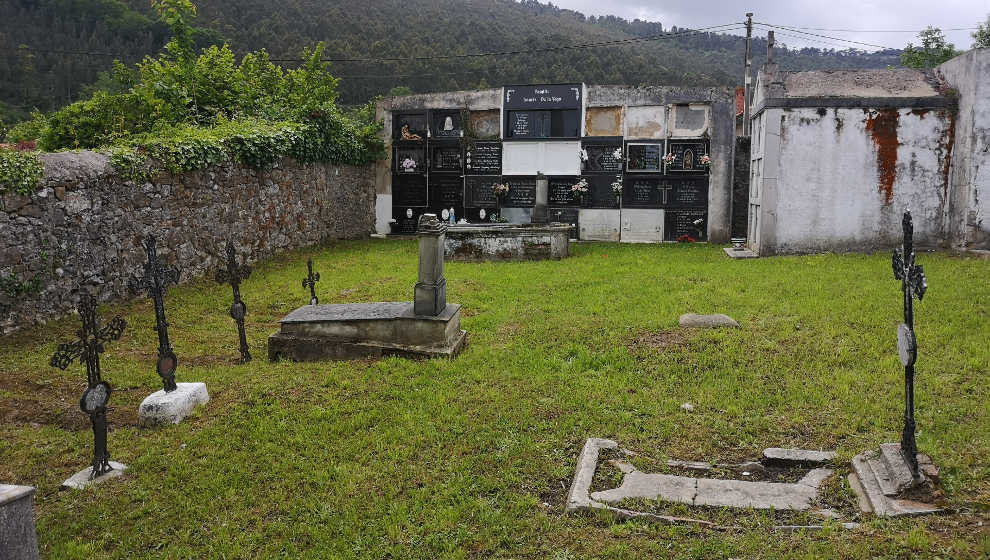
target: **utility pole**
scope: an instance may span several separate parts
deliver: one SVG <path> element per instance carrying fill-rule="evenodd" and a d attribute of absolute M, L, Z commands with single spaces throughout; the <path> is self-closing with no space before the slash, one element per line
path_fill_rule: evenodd
<path fill-rule="evenodd" d="M 751 84 L 751 49 L 752 27 L 752 19 L 753 13 L 746 13 L 747 20 L 746 25 L 745 69 L 744 72 L 744 98 L 742 135 L 745 137 L 750 137 L 750 106 Z"/>

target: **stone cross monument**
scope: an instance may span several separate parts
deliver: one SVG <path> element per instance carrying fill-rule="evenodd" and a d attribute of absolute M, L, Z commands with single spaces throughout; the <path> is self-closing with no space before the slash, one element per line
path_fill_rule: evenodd
<path fill-rule="evenodd" d="M 414 314 L 422 316 L 439 316 L 446 307 L 446 281 L 443 274 L 444 262 L 444 243 L 447 226 L 434 214 L 423 214 L 420 218 L 417 230 L 419 241 L 419 281 L 415 284 L 414 305 Z"/>

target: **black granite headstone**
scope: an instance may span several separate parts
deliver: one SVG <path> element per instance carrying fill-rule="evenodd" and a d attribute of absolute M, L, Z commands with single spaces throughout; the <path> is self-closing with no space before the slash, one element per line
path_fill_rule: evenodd
<path fill-rule="evenodd" d="M 583 177 L 589 182 L 589 191 L 585 196 L 585 202 L 584 206 L 590 208 L 603 209 L 618 208 L 619 204 L 616 195 L 612 188 L 611 184 L 617 180 L 616 175 L 589 175 Z"/>
<path fill-rule="evenodd" d="M 464 203 L 465 207 L 494 209 L 498 203 L 492 186 L 499 183 L 503 180 L 500 176 L 485 176 L 477 175 L 475 176 L 465 176 Z"/>
<path fill-rule="evenodd" d="M 624 186 L 622 198 L 622 207 L 654 209 L 662 206 L 664 199 L 663 194 L 665 190 L 661 190 L 661 183 L 667 183 L 661 177 L 626 174 L 624 178 Z M 669 184 L 665 184 L 664 188 L 669 189 Z"/>
<path fill-rule="evenodd" d="M 572 186 L 577 183 L 580 178 L 575 176 L 554 176 L 548 178 L 548 206 L 554 207 L 578 206 L 579 202 L 574 197 L 572 191 Z"/>
<path fill-rule="evenodd" d="M 683 236 L 687 236 L 697 241 L 705 241 L 707 237 L 707 209 L 684 209 L 682 210 L 665 210 L 664 215 L 664 241 L 677 241 Z M 695 223 L 700 219 L 700 223 Z"/>
<path fill-rule="evenodd" d="M 708 206 L 708 177 L 670 177 L 669 184 L 673 187 L 667 198 L 664 207 L 675 208 L 704 208 Z"/>
<path fill-rule="evenodd" d="M 572 225 L 569 236 L 576 239 L 578 235 L 579 208 L 548 208 L 548 218 L 550 222 L 567 223 Z"/>
<path fill-rule="evenodd" d="M 426 207 L 404 207 L 393 204 L 393 218 L 395 221 L 392 225 L 391 233 L 395 234 L 410 235 L 416 234 L 418 225 L 419 217 L 428 211 Z"/>
<path fill-rule="evenodd" d="M 502 182 L 510 185 L 509 193 L 503 197 L 502 206 L 510 208 L 527 208 L 535 206 L 536 198 L 536 177 L 503 177 Z"/>
<path fill-rule="evenodd" d="M 587 160 L 582 160 L 582 168 L 585 173 L 608 173 L 615 174 L 623 172 L 623 162 L 621 157 L 616 157 L 614 153 L 618 150 L 621 156 L 622 146 L 621 138 L 616 138 L 612 140 L 599 140 L 591 141 L 587 140 L 582 143 L 582 148 L 587 155 Z"/>
<path fill-rule="evenodd" d="M 627 143 L 627 150 L 628 157 L 627 168 L 627 172 L 643 172 L 658 173 L 662 172 L 663 145 L 662 141 L 654 143 Z"/>
<path fill-rule="evenodd" d="M 463 128 L 461 111 L 457 110 L 435 110 L 431 112 L 431 138 L 459 138 L 462 134 Z"/>
<path fill-rule="evenodd" d="M 674 155 L 674 161 L 666 166 L 666 173 L 708 173 L 708 168 L 700 163 L 700 158 L 708 153 L 708 142 L 702 138 L 695 140 L 670 140 L 668 152 Z"/>
<path fill-rule="evenodd" d="M 461 175 L 448 173 L 430 173 L 429 178 L 429 208 L 440 217 L 443 211 L 454 207 L 456 219 L 459 219 L 463 213 L 464 199 L 464 180 Z"/>
<path fill-rule="evenodd" d="M 467 147 L 465 153 L 465 172 L 468 174 L 481 175 L 500 175 L 502 162 L 502 146 L 501 142 L 493 141 L 491 142 L 475 142 Z"/>
<path fill-rule="evenodd" d="M 459 144 L 441 144 L 431 143 L 429 150 L 431 160 L 430 171 L 456 172 L 460 173 L 462 170 L 462 163 L 461 148 Z"/>
<path fill-rule="evenodd" d="M 404 175 L 394 174 L 392 187 L 393 195 L 393 207 L 418 206 L 426 206 L 428 201 L 427 198 L 427 183 L 425 175 L 416 174 Z"/>
<path fill-rule="evenodd" d="M 510 111 L 508 114 L 508 122 L 506 132 L 506 138 L 543 138 L 551 136 L 551 116 L 549 111 L 540 111 Z"/>
<path fill-rule="evenodd" d="M 393 169 L 394 173 L 405 175 L 408 174 L 424 174 L 427 170 L 425 155 L 425 149 L 422 147 L 397 146 L 394 148 L 393 163 Z"/>
<path fill-rule="evenodd" d="M 511 85 L 503 87 L 503 109 L 580 109 L 582 105 L 582 97 L 583 93 L 581 84 L 573 84 L 535 85 Z"/>

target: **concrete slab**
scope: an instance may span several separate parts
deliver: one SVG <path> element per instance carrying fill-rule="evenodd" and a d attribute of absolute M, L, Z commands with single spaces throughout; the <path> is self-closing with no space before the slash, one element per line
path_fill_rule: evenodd
<path fill-rule="evenodd" d="M 853 472 L 849 477 L 850 485 L 856 495 L 859 508 L 865 512 L 871 512 L 878 516 L 886 517 L 909 516 L 937 513 L 943 511 L 934 504 L 897 497 L 901 492 L 888 470 L 886 462 L 882 457 L 882 451 L 867 451 L 854 457 L 852 462 Z"/>
<path fill-rule="evenodd" d="M 653 500 L 660 499 L 666 501 L 693 504 L 698 479 L 688 477 L 660 474 L 648 474 L 637 470 L 626 474 L 620 487 L 615 489 L 592 493 L 590 498 L 608 503 L 617 503 L 630 498 L 644 498 Z"/>
<path fill-rule="evenodd" d="M 749 259 L 758 258 L 758 255 L 752 251 L 748 249 L 736 249 L 731 247 L 722 248 L 728 257 L 735 259 Z"/>
<path fill-rule="evenodd" d="M 39 556 L 36 527 L 33 506 L 33 497 L 36 491 L 35 487 L 0 484 L 0 558 L 15 560 L 37 560 Z"/>
<path fill-rule="evenodd" d="M 739 324 L 729 316 L 722 314 L 701 315 L 691 313 L 682 315 L 679 317 L 679 325 L 684 328 L 708 328 L 731 327 L 739 327 Z"/>
<path fill-rule="evenodd" d="M 70 488 L 77 489 L 83 489 L 90 486 L 96 485 L 121 476 L 128 467 L 121 463 L 110 461 L 109 463 L 113 470 L 94 478 L 92 476 L 92 468 L 88 467 L 78 472 L 62 483 L 61 488 L 64 489 Z"/>
<path fill-rule="evenodd" d="M 817 488 L 801 484 L 754 482 L 734 480 L 698 479 L 697 494 L 692 505 L 699 506 L 728 507 L 785 510 L 805 510 L 810 509 L 817 495 Z"/>
<path fill-rule="evenodd" d="M 924 480 L 923 475 L 919 473 L 919 478 L 916 480 L 912 473 L 907 458 L 901 451 L 900 443 L 885 443 L 880 446 L 881 457 L 895 491 L 895 494 L 903 491 Z"/>
<path fill-rule="evenodd" d="M 837 456 L 836 452 L 832 451 L 820 451 L 789 448 L 766 448 L 763 453 L 763 463 L 769 466 L 790 467 L 797 467 L 801 466 L 810 467 L 818 466 L 828 464 L 835 460 Z"/>
<path fill-rule="evenodd" d="M 588 438 L 578 458 L 575 476 L 568 494 L 565 509 L 569 512 L 585 508 L 592 507 L 589 492 L 597 465 L 599 453 L 603 449 L 614 449 L 619 446 L 615 441 L 601 438 Z"/>
<path fill-rule="evenodd" d="M 144 399 L 139 407 L 138 422 L 138 427 L 148 427 L 167 424 L 177 424 L 181 421 L 198 406 L 204 404 L 210 400 L 205 383 L 177 383 L 177 389 L 167 394 L 163 389 L 153 393 Z"/>

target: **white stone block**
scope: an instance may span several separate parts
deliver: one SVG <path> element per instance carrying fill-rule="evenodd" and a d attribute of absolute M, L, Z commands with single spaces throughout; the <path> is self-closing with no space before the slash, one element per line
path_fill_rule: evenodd
<path fill-rule="evenodd" d="M 619 227 L 620 223 L 620 211 L 605 209 L 581 209 L 579 213 L 579 239 L 587 241 L 620 241 Z"/>
<path fill-rule="evenodd" d="M 121 463 L 110 461 L 109 465 L 114 469 L 97 477 L 92 477 L 92 468 L 88 467 L 78 472 L 62 483 L 61 487 L 66 488 L 83 489 L 89 486 L 98 484 L 110 479 L 121 476 L 128 467 Z"/>
<path fill-rule="evenodd" d="M 209 396 L 204 383 L 178 383 L 175 391 L 167 393 L 162 389 L 146 397 L 139 407 L 138 420 L 139 427 L 147 427 L 166 424 L 177 424 L 197 406 L 209 402 Z"/>

